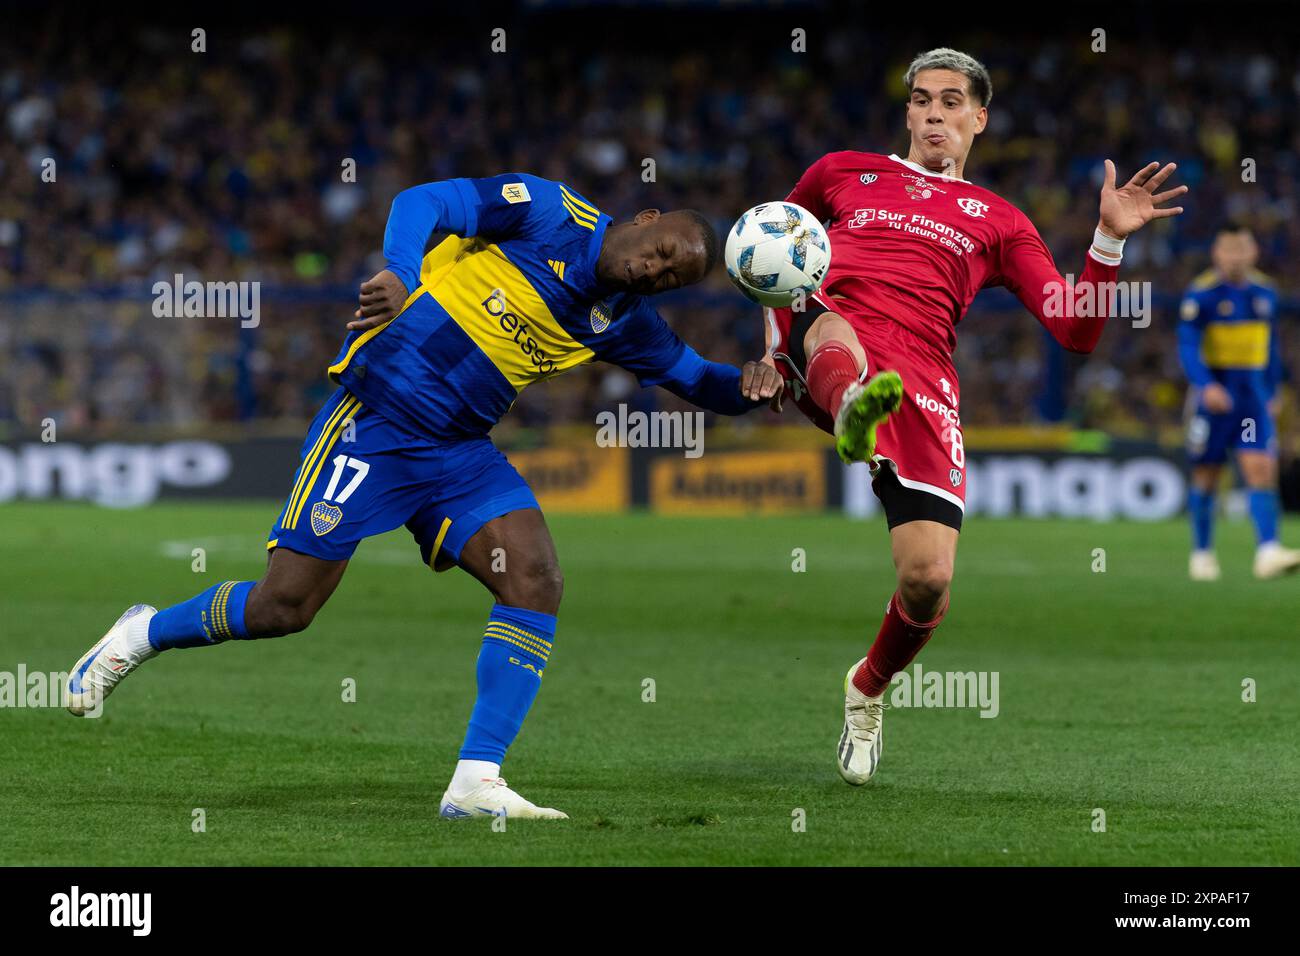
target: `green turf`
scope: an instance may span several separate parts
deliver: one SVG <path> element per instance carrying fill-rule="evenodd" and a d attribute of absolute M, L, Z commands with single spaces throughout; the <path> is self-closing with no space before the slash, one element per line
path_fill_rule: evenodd
<path fill-rule="evenodd" d="M 101 720 L 78 720 L 57 709 L 0 709 L 0 864 L 1295 864 L 1299 861 L 1300 579 L 1260 583 L 1249 578 L 1249 528 L 1229 522 L 1221 530 L 1222 583 L 1194 586 L 1185 579 L 1185 526 L 970 520 L 964 532 L 950 617 L 920 659 L 927 669 L 998 671 L 1001 715 L 982 720 L 974 710 L 889 710 L 881 770 L 869 788 L 848 788 L 834 772 L 845 669 L 866 650 L 892 586 L 884 525 L 835 518 L 670 519 L 639 516 L 551 519 L 568 580 L 559 634 L 541 695 L 503 772 L 528 798 L 569 812 L 568 823 L 444 822 L 435 815 L 472 703 L 474 660 L 489 601 L 461 572 L 431 576 L 402 532 L 364 544 L 339 590 L 308 633 L 283 639 L 169 653 L 147 664 L 112 697 Z M 264 534 L 276 506 L 233 504 L 118 511 L 71 505 L 5 505 L 2 515 L 0 670 L 66 670 L 129 603 L 172 604 L 218 581 L 258 575 Z M 208 547 L 207 574 L 190 571 L 190 547 Z M 1258 702 L 1241 701 L 1243 678 L 1258 681 Z M 340 701 L 344 678 L 357 680 L 357 702 Z M 807 572 L 791 571 L 793 548 L 806 549 Z M 191 832 L 193 809 L 206 810 L 206 833 Z M 1105 809 L 1106 833 L 1092 832 L 1093 808 Z M 1092 572 L 1095 548 L 1105 548 L 1106 573 Z M 643 703 L 643 679 L 656 681 L 656 701 Z M 795 808 L 806 811 L 806 833 L 792 830 Z"/>

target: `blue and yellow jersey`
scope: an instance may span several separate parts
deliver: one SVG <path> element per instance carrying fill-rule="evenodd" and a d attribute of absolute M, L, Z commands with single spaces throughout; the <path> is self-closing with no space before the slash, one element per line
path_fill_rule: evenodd
<path fill-rule="evenodd" d="M 383 326 L 349 334 L 328 375 L 382 415 L 420 433 L 451 440 L 484 435 L 497 423 L 525 387 L 599 358 L 635 372 L 642 385 L 663 385 L 707 407 L 735 415 L 753 406 L 739 403 L 739 370 L 707 362 L 682 342 L 641 295 L 602 290 L 593 271 L 610 218 L 568 186 L 522 173 L 479 179 L 458 179 L 407 189 L 394 202 L 384 245 L 389 266 L 411 290 L 400 314 Z M 423 258 L 430 231 L 447 233 Z M 735 378 L 735 398 L 725 387 Z"/>
<path fill-rule="evenodd" d="M 1277 294 L 1263 273 L 1253 272 L 1241 286 L 1229 283 L 1215 270 L 1208 270 L 1195 280 L 1185 294 L 1180 307 L 1179 354 L 1190 382 L 1199 387 L 1216 380 L 1232 389 L 1260 389 L 1265 396 L 1271 396 L 1283 375 L 1276 325 Z"/>

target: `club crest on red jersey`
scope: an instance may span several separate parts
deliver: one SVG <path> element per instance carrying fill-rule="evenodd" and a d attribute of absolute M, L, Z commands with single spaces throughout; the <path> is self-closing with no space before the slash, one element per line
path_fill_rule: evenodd
<path fill-rule="evenodd" d="M 865 173 L 860 175 L 860 180 L 863 185 L 870 185 L 876 181 L 878 177 L 873 173 Z"/>
<path fill-rule="evenodd" d="M 969 197 L 962 197 L 957 202 L 960 209 L 968 215 L 974 218 L 983 218 L 990 208 L 989 205 L 973 198 Z"/>

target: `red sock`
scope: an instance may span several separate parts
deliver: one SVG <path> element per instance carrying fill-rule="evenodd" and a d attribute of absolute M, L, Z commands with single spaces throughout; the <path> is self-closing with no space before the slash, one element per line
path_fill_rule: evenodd
<path fill-rule="evenodd" d="M 881 628 L 864 661 L 852 678 L 853 685 L 866 696 L 875 697 L 883 692 L 895 674 L 906 668 L 926 644 L 946 613 L 948 607 L 947 601 L 933 620 L 927 623 L 915 623 L 902 611 L 897 593 L 891 599 Z"/>
<path fill-rule="evenodd" d="M 833 417 L 837 414 L 844 391 L 858 378 L 860 372 L 856 358 L 846 345 L 835 341 L 828 341 L 819 346 L 808 360 L 806 372 L 809 393 L 815 403 Z"/>

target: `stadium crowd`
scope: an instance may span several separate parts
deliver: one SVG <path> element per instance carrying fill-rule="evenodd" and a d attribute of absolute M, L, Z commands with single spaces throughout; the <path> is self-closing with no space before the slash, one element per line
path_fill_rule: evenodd
<path fill-rule="evenodd" d="M 394 193 L 415 182 L 520 170 L 566 181 L 617 218 L 647 206 L 700 208 L 722 232 L 745 207 L 786 193 L 809 163 L 832 150 L 906 151 L 900 74 L 930 35 L 915 30 L 908 43 L 850 28 L 809 36 L 809 53 L 790 52 L 788 36 L 744 33 L 657 49 L 598 49 L 539 30 L 512 37 L 508 53 L 492 54 L 487 33 L 441 42 L 431 62 L 428 39 L 379 34 L 359 46 L 348 35 L 310 39 L 275 27 L 210 33 L 205 53 L 192 52 L 189 30 L 137 29 L 111 37 L 54 23 L 0 39 L 0 403 L 0 426 L 35 427 L 47 415 L 78 429 L 110 431 L 135 422 L 174 425 L 307 420 L 329 389 L 322 371 L 340 345 L 357 282 L 378 270 L 387 209 Z M 1299 253 L 1300 61 L 1264 36 L 1242 45 L 1207 34 L 1157 49 L 1112 38 L 1110 53 L 1093 53 L 1087 42 L 1019 43 L 980 34 L 951 39 L 986 61 L 995 80 L 990 125 L 975 147 L 967 175 L 1024 208 L 1066 272 L 1078 272 L 1095 222 L 1101 160 L 1110 156 L 1126 172 L 1151 159 L 1179 162 L 1178 180 L 1192 186 L 1187 215 L 1143 231 L 1128 244 L 1122 278 L 1152 281 L 1155 306 L 1148 329 L 1117 321 L 1094 354 L 1045 364 L 1048 342 L 1032 318 L 1006 293 L 984 293 L 958 329 L 963 421 L 969 426 L 1059 419 L 1137 436 L 1179 422 L 1184 390 L 1174 339 L 1179 294 L 1207 262 L 1212 230 L 1228 217 L 1251 224 L 1286 304 L 1283 344 L 1290 368 L 1300 370 L 1300 335 L 1294 329 L 1300 280 L 1289 268 Z M 763 350 L 758 311 L 732 292 L 720 268 L 703 290 L 663 300 L 663 312 L 706 357 L 740 363 Z M 150 310 L 152 282 L 178 273 L 189 279 L 259 280 L 264 290 L 258 328 L 241 330 L 236 319 L 157 319 Z M 627 375 L 598 365 L 527 392 L 512 414 L 523 425 L 593 418 L 597 406 L 635 391 Z M 1243 181 L 1243 160 L 1253 160 L 1254 181 Z"/>

